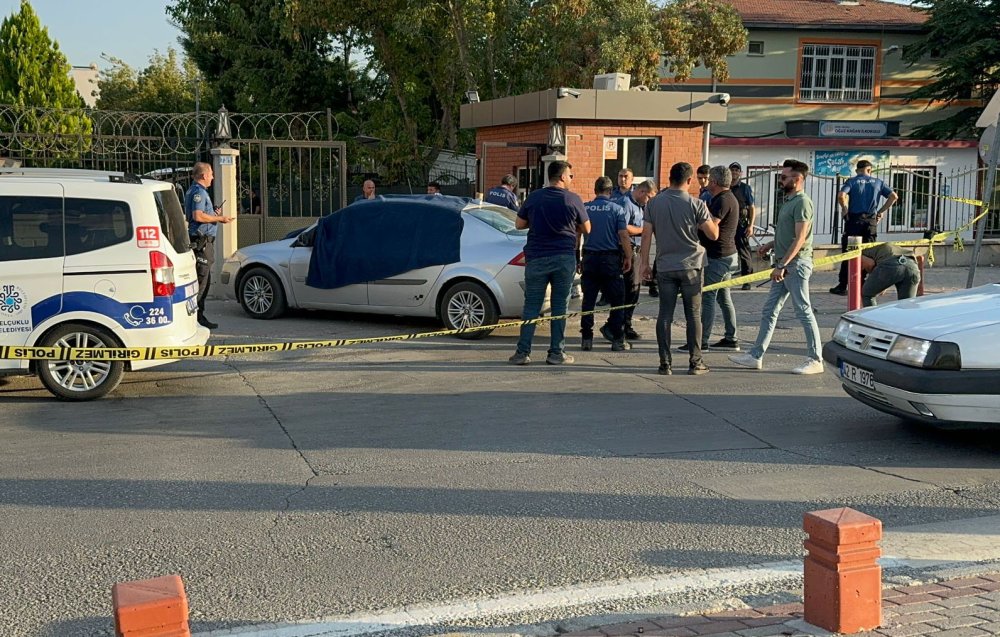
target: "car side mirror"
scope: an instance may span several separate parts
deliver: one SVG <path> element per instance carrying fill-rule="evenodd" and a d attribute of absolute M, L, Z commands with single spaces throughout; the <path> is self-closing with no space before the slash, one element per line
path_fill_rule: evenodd
<path fill-rule="evenodd" d="M 309 247 L 313 246 L 315 229 L 311 229 L 300 234 L 293 243 L 291 247 Z"/>

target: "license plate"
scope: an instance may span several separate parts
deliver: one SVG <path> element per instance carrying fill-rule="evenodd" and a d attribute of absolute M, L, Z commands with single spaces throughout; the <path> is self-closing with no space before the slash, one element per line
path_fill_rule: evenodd
<path fill-rule="evenodd" d="M 856 384 L 867 388 L 874 391 L 875 387 L 874 375 L 871 371 L 864 369 L 843 361 L 841 361 L 840 374 L 842 378 Z"/>
<path fill-rule="evenodd" d="M 189 316 L 195 314 L 197 311 L 197 297 L 191 297 L 186 300 L 186 311 Z"/>

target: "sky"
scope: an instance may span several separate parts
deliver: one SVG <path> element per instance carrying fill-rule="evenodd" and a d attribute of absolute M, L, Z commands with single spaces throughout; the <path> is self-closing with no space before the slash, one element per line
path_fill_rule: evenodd
<path fill-rule="evenodd" d="M 111 65 L 102 59 L 102 53 L 120 58 L 133 67 L 144 68 L 155 51 L 165 52 L 168 47 L 181 48 L 177 40 L 180 34 L 168 21 L 165 10 L 169 0 L 31 0 L 31 5 L 51 38 L 56 41 L 72 66 L 85 66 L 95 62 L 102 69 Z M 20 10 L 20 0 L 0 0 L 0 20 Z"/>

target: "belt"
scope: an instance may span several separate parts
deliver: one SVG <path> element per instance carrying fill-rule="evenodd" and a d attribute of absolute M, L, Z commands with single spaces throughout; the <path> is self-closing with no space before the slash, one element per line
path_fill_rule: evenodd
<path fill-rule="evenodd" d="M 583 255 L 617 255 L 621 254 L 621 250 L 583 250 Z"/>

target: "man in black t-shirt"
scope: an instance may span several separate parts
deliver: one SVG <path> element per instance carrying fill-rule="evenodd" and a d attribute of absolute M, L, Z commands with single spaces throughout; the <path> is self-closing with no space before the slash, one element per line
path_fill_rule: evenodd
<path fill-rule="evenodd" d="M 731 189 L 738 202 L 739 208 L 739 219 L 737 232 L 735 237 L 736 247 L 739 257 L 740 275 L 744 276 L 753 273 L 753 257 L 749 239 L 753 234 L 756 212 L 753 191 L 750 185 L 741 180 L 742 174 L 742 166 L 737 162 L 732 162 L 729 167 L 731 174 Z M 742 290 L 750 290 L 750 284 L 744 284 Z"/>
<path fill-rule="evenodd" d="M 731 182 L 731 172 L 724 166 L 716 166 L 710 169 L 708 191 L 712 196 L 708 209 L 719 225 L 719 238 L 713 241 L 703 234 L 699 234 L 702 245 L 706 248 L 708 263 L 705 269 L 704 282 L 705 286 L 730 280 L 739 267 L 736 239 L 738 232 L 740 209 L 739 201 L 730 188 Z M 720 349 L 730 351 L 740 351 L 737 335 L 736 314 L 729 287 L 702 293 L 702 349 Z M 714 344 L 708 345 L 714 323 L 716 301 L 721 310 L 725 327 L 724 337 Z"/>

